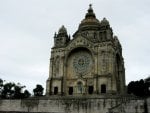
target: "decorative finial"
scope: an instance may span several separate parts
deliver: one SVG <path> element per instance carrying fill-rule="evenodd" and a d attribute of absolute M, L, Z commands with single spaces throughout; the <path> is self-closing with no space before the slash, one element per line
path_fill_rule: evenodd
<path fill-rule="evenodd" d="M 89 7 L 92 8 L 92 4 L 89 4 Z"/>
<path fill-rule="evenodd" d="M 89 4 L 89 7 L 88 12 L 93 12 L 92 4 Z"/>
<path fill-rule="evenodd" d="M 92 5 L 93 4 L 89 4 L 89 8 L 87 13 L 85 17 L 86 18 L 90 18 L 88 17 L 92 18 L 90 17 L 96 18 L 96 17 L 93 10 Z"/>

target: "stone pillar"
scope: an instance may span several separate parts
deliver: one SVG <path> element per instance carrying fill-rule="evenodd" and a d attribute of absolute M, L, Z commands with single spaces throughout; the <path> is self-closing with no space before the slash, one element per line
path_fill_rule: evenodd
<path fill-rule="evenodd" d="M 62 83 L 63 81 L 62 86 L 62 95 L 66 95 L 66 81 L 67 69 L 67 60 L 65 58 L 64 60 L 63 72 L 63 76 Z"/>

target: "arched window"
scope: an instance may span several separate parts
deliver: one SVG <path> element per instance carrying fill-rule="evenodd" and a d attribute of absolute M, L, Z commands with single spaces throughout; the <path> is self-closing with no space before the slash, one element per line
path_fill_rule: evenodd
<path fill-rule="evenodd" d="M 55 61 L 54 67 L 55 66 L 54 68 L 55 72 L 54 71 L 55 75 L 55 76 L 59 76 L 60 63 L 60 58 L 58 56 Z"/>
<path fill-rule="evenodd" d="M 106 93 L 106 86 L 107 85 L 103 84 L 101 86 L 101 93 Z"/>

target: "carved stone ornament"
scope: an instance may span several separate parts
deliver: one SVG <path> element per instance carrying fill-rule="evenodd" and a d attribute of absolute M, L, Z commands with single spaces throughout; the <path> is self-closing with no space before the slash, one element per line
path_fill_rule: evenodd
<path fill-rule="evenodd" d="M 91 68 L 92 60 L 91 55 L 89 53 L 83 52 L 85 53 L 75 54 L 75 55 L 72 62 L 73 64 L 73 65 L 75 72 L 81 75 L 81 74 L 85 74 L 88 73 Z"/>

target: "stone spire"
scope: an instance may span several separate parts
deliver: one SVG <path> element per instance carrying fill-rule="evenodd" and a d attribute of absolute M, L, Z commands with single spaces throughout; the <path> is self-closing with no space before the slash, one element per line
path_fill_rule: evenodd
<path fill-rule="evenodd" d="M 61 47 L 66 46 L 66 45 L 70 40 L 70 38 L 67 33 L 67 30 L 63 24 L 58 31 L 58 34 L 55 33 L 54 38 L 54 46 L 57 47 Z"/>

